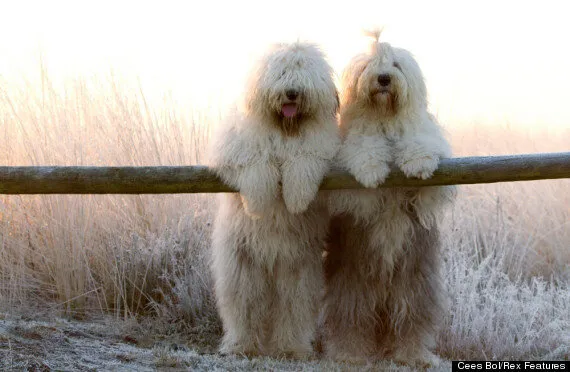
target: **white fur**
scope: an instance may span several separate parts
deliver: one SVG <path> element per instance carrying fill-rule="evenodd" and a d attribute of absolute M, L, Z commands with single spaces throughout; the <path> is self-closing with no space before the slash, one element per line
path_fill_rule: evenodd
<path fill-rule="evenodd" d="M 415 60 L 408 51 L 375 41 L 369 52 L 356 56 L 343 74 L 340 126 L 343 142 L 337 158 L 338 162 L 369 190 L 336 191 L 330 193 L 329 206 L 334 216 L 325 267 L 327 272 L 324 316 L 327 354 L 334 359 L 355 360 L 386 357 L 402 362 L 420 365 L 433 364 L 435 358 L 429 350 L 433 343 L 434 330 L 437 324 L 439 298 L 437 262 L 437 229 L 436 218 L 443 206 L 455 194 L 452 187 L 374 189 L 385 181 L 393 163 L 409 177 L 429 178 L 437 168 L 440 159 L 451 155 L 450 148 L 433 117 L 427 111 L 427 92 L 421 72 Z M 387 87 L 380 83 L 380 75 L 388 75 L 391 81 Z"/>
<path fill-rule="evenodd" d="M 218 175 L 228 184 L 238 189 L 240 194 L 222 194 L 213 234 L 213 270 L 216 296 L 225 332 L 221 347 L 222 352 L 306 357 L 311 354 L 318 306 L 323 281 L 321 256 L 327 224 L 326 207 L 317 198 L 318 188 L 340 144 L 336 115 L 338 100 L 331 70 L 318 48 L 308 43 L 274 46 L 259 63 L 251 75 L 244 104 L 230 116 L 215 137 L 211 153 L 211 161 Z M 285 93 L 290 88 L 298 91 L 299 120 L 292 121 L 279 116 L 283 103 L 290 102 Z"/>

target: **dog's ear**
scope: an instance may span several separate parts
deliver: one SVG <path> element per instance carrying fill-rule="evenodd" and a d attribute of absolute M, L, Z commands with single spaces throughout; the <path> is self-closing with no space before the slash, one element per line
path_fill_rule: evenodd
<path fill-rule="evenodd" d="M 360 54 L 355 56 L 343 72 L 342 76 L 341 85 L 341 104 L 347 104 L 353 102 L 357 96 L 357 89 L 358 81 L 360 77 L 368 65 L 370 59 L 369 55 L 365 54 Z"/>
<path fill-rule="evenodd" d="M 427 106 L 427 89 L 421 69 L 411 52 L 405 49 L 397 48 L 393 48 L 395 57 L 398 62 L 400 69 L 408 82 L 409 82 L 408 98 L 411 99 L 419 100 L 423 106 Z"/>
<path fill-rule="evenodd" d="M 335 93 L 336 103 L 334 110 L 334 113 L 335 115 L 339 113 L 340 109 L 340 100 L 338 90 L 335 89 Z"/>

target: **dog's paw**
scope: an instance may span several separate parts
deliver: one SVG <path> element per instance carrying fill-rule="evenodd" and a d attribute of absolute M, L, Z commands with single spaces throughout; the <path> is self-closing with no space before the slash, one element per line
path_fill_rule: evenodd
<path fill-rule="evenodd" d="M 397 353 L 392 357 L 393 361 L 399 364 L 403 365 L 407 365 L 415 368 L 419 368 L 423 369 L 437 367 L 441 364 L 441 359 L 437 356 L 431 352 L 427 350 L 419 350 L 414 353 Z"/>
<path fill-rule="evenodd" d="M 288 187 L 284 187 L 282 191 L 285 204 L 288 211 L 293 214 L 297 214 L 305 212 L 308 208 L 312 201 L 316 198 L 318 190 L 319 184 L 313 185 L 297 185 L 299 186 L 292 185 L 288 185 Z"/>
<path fill-rule="evenodd" d="M 288 202 L 285 198 L 285 203 L 288 211 L 292 214 L 299 214 L 305 212 L 308 208 L 312 200 L 310 199 L 302 199 L 294 198 L 289 200 Z"/>
<path fill-rule="evenodd" d="M 228 356 L 233 354 L 236 355 L 242 355 L 249 358 L 254 357 L 262 356 L 264 353 L 258 348 L 256 346 L 249 343 L 239 344 L 241 343 L 235 343 L 223 342 L 218 350 L 220 355 L 224 356 Z"/>
<path fill-rule="evenodd" d="M 241 195 L 241 199 L 243 207 L 245 212 L 251 219 L 256 220 L 262 218 L 264 214 L 267 209 L 267 203 L 261 200 L 254 197 L 246 197 L 243 195 Z"/>
<path fill-rule="evenodd" d="M 255 166 L 245 167 L 239 171 L 237 177 L 242 204 L 246 213 L 252 218 L 257 219 L 263 216 L 274 204 L 278 200 L 279 174 L 278 169 L 270 164 L 258 164 Z"/>
<path fill-rule="evenodd" d="M 368 188 L 376 188 L 385 181 L 388 176 L 390 172 L 390 168 L 386 162 L 382 162 L 373 166 L 362 167 L 359 171 L 354 174 L 355 179 L 364 186 Z"/>
<path fill-rule="evenodd" d="M 437 168 L 439 164 L 439 158 L 435 156 L 426 156 L 410 159 L 405 159 L 398 164 L 400 168 L 407 177 L 412 177 L 416 178 L 427 179 L 431 177 Z"/>

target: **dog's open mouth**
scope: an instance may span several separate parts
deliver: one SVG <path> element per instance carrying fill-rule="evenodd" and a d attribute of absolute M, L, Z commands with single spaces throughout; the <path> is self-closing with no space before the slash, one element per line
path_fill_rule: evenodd
<path fill-rule="evenodd" d="M 281 111 L 284 117 L 290 118 L 293 117 L 297 115 L 298 107 L 296 103 L 288 103 L 282 105 L 282 109 Z"/>

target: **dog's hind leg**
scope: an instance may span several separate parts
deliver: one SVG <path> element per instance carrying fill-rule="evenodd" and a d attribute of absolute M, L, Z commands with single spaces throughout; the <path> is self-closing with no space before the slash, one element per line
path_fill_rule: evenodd
<path fill-rule="evenodd" d="M 265 354 L 264 345 L 266 334 L 266 317 L 271 307 L 271 287 L 264 269 L 255 262 L 248 253 L 246 247 L 232 244 L 221 245 L 213 243 L 214 254 L 213 267 L 215 283 L 215 292 L 220 315 L 224 325 L 224 335 L 220 347 L 220 352 L 225 353 L 245 354 L 249 356 Z"/>
<path fill-rule="evenodd" d="M 318 314 L 323 283 L 321 258 L 320 251 L 315 250 L 303 255 L 293 262 L 282 260 L 275 269 L 275 276 L 276 298 L 274 310 L 272 314 L 273 319 L 273 330 L 270 341 L 270 346 L 273 355 L 277 356 L 304 359 L 313 356 L 313 348 L 312 343 L 315 338 Z M 302 243 L 301 249 L 307 249 L 306 243 Z"/>
<path fill-rule="evenodd" d="M 438 359 L 430 350 L 435 344 L 435 335 L 442 311 L 441 291 L 438 268 L 439 264 L 439 238 L 437 228 L 427 229 L 416 221 L 414 225 L 414 232 L 413 237 L 406 248 L 405 254 L 397 264 L 392 283 L 387 308 L 391 318 L 390 325 L 390 337 L 385 338 L 385 344 L 381 346 L 388 351 L 388 356 L 397 362 L 421 367 L 437 365 Z"/>

